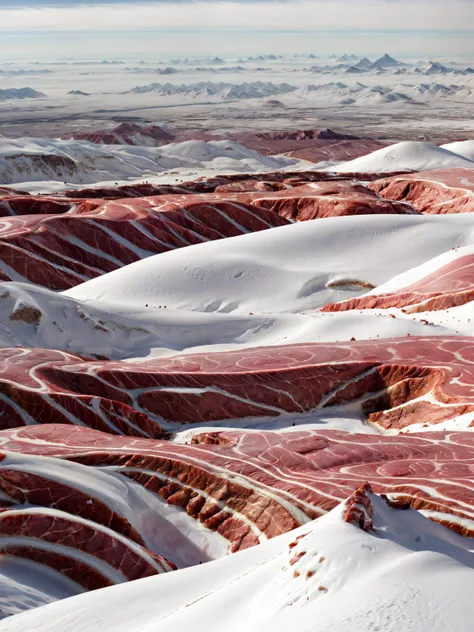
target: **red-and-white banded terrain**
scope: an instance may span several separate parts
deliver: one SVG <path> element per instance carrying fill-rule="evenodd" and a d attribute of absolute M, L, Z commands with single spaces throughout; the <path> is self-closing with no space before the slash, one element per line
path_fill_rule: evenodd
<path fill-rule="evenodd" d="M 86 360 L 63 352 L 35 349 L 4 349 L 0 355 L 4 371 L 0 378 L 3 428 L 32 423 L 59 423 L 83 425 L 113 433 L 155 438 L 161 436 L 160 422 L 174 426 L 253 418 L 274 418 L 348 404 L 358 404 L 371 423 L 385 430 L 401 429 L 416 423 L 432 425 L 474 411 L 474 343 L 471 337 L 412 337 L 395 340 L 361 341 L 328 344 L 320 343 L 267 347 L 206 354 L 189 354 L 161 359 L 129 362 Z"/>
<path fill-rule="evenodd" d="M 469 303 L 474 300 L 474 255 L 471 248 L 456 249 L 434 260 L 405 276 L 411 276 L 415 273 L 420 279 L 408 285 L 403 285 L 400 278 L 393 281 L 364 296 L 339 303 L 326 305 L 322 310 L 328 312 L 343 311 L 357 309 L 382 309 L 397 308 L 402 309 L 407 313 L 415 313 L 444 310 Z"/>
<path fill-rule="evenodd" d="M 330 594 L 334 587 L 331 573 L 323 580 L 324 553 L 314 553 L 315 564 L 307 565 L 306 538 L 332 520 L 345 539 L 357 531 L 367 547 L 402 523 L 426 554 L 424 532 L 465 552 L 474 535 L 473 434 L 474 420 L 474 318 L 472 324 L 474 219 L 469 202 L 474 171 L 453 169 L 430 173 L 343 173 L 304 171 L 218 176 L 180 184 L 110 184 L 44 195 L 0 190 L 0 546 L 8 587 L 19 576 L 17 602 L 0 597 L 0 607 L 6 615 L 80 593 L 159 575 L 160 586 L 175 586 L 173 578 L 233 553 L 244 556 L 288 538 L 280 567 L 285 587 L 303 578 L 306 588 L 285 597 L 285 608 Z M 291 138 L 258 138 L 258 142 L 309 142 L 307 150 L 318 150 L 317 134 Z M 116 145 L 128 143 L 126 125 Z M 307 528 L 292 539 L 290 531 Z"/>
<path fill-rule="evenodd" d="M 369 187 L 385 198 L 408 202 L 422 213 L 438 214 L 468 212 L 474 212 L 474 169 L 456 169 L 454 170 L 428 171 L 421 174 L 409 174 L 405 176 L 400 176 L 385 178 L 370 184 Z"/>
<path fill-rule="evenodd" d="M 195 194 L 190 186 L 176 187 L 176 194 L 142 196 L 150 191 L 137 191 L 139 197 L 112 200 L 8 195 L 0 198 L 0 208 L 5 216 L 0 223 L 0 257 L 3 262 L 0 279 L 30 282 L 56 290 L 63 290 L 133 262 L 158 253 L 211 240 L 224 238 L 284 225 L 289 221 L 300 221 L 331 216 L 371 214 L 417 214 L 416 210 L 407 204 L 382 200 L 366 187 L 346 181 L 319 183 L 302 184 L 303 177 L 281 180 L 282 191 L 248 193 L 248 183 L 240 193 L 217 186 L 218 193 Z"/>

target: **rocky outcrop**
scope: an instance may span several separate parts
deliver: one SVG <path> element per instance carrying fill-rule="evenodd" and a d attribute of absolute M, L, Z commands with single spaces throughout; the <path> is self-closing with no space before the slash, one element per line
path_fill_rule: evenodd
<path fill-rule="evenodd" d="M 383 197 L 392 200 L 405 201 L 411 204 L 420 212 L 430 214 L 462 213 L 474 211 L 474 169 L 452 169 L 384 178 L 371 183 L 369 187 Z"/>
<path fill-rule="evenodd" d="M 135 145 L 158 146 L 173 142 L 175 136 L 158 126 L 143 126 L 132 123 L 122 123 L 118 127 L 108 130 L 100 130 L 83 133 L 75 133 L 67 138 L 78 140 L 85 140 L 96 144 L 115 145 Z"/>
<path fill-rule="evenodd" d="M 339 303 L 327 305 L 321 310 L 327 312 L 336 312 L 352 310 L 401 308 L 406 313 L 417 313 L 444 310 L 466 304 L 474 300 L 474 255 L 472 249 L 464 248 L 460 252 L 458 257 L 456 250 L 452 252 L 451 261 L 443 263 L 444 256 L 439 264 L 433 262 L 434 271 L 424 275 L 418 281 L 390 291 L 389 287 L 385 292 L 381 289 L 375 292 Z"/>

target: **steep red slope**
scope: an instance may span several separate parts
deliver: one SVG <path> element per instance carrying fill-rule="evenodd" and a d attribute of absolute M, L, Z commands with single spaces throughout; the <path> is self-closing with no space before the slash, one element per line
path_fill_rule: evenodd
<path fill-rule="evenodd" d="M 51 425 L 31 427 L 0 432 L 0 449 L 10 452 L 33 453 L 70 461 L 120 474 L 134 481 L 201 522 L 205 527 L 217 531 L 230 541 L 232 551 L 243 549 L 290 530 L 330 510 L 366 481 L 370 481 L 376 493 L 389 494 L 392 502 L 405 503 L 423 511 L 430 517 L 465 535 L 474 535 L 474 493 L 470 473 L 474 461 L 473 438 L 470 432 L 447 433 L 437 432 L 426 435 L 365 435 L 334 431 L 309 430 L 288 432 L 250 431 L 220 431 L 197 435 L 191 444 L 184 445 L 125 437 L 115 437 L 80 427 L 65 431 L 64 427 Z M 0 489 L 16 498 L 22 496 L 23 477 L 6 483 L 0 469 Z M 47 507 L 52 503 L 42 483 L 43 492 L 25 492 L 24 499 Z"/>
<path fill-rule="evenodd" d="M 158 126 L 143 126 L 132 123 L 125 122 L 112 129 L 108 130 L 99 130 L 83 133 L 75 133 L 68 137 L 78 140 L 85 140 L 97 144 L 101 144 L 114 145 L 118 144 L 123 145 L 139 145 L 158 146 L 173 142 L 175 137 L 172 133 L 167 132 Z"/>
<path fill-rule="evenodd" d="M 431 214 L 439 214 L 469 212 L 474 212 L 474 169 L 451 169 L 384 178 L 371 183 L 369 187 L 383 197 L 388 199 L 408 202 L 421 212 Z"/>
<path fill-rule="evenodd" d="M 78 519 L 75 515 L 60 512 L 56 510 L 52 513 L 36 508 L 20 508 L 4 509 L 0 514 L 0 553 L 4 556 L 18 557 L 42 564 L 65 575 L 87 590 L 93 590 L 173 570 L 175 566 L 159 556 L 119 536 L 109 529 L 101 527 L 92 522 Z M 75 489 L 68 492 L 75 493 Z"/>
<path fill-rule="evenodd" d="M 417 211 L 407 204 L 380 199 L 374 192 L 362 185 L 349 182 L 328 182 L 309 184 L 286 192 L 280 191 L 252 201 L 253 206 L 272 210 L 287 219 L 295 221 L 306 221 L 321 218 L 354 215 L 381 214 L 417 214 Z"/>
<path fill-rule="evenodd" d="M 269 132 L 258 132 L 253 134 L 237 135 L 232 136 L 232 139 L 264 155 L 274 155 L 278 153 L 285 153 L 289 156 L 317 163 L 324 161 L 347 161 L 363 156 L 386 146 L 387 143 L 371 139 L 360 138 L 351 135 L 338 133 L 328 129 L 319 130 L 311 129 L 309 130 L 288 130 Z"/>
<path fill-rule="evenodd" d="M 337 312 L 350 310 L 400 308 L 409 313 L 443 310 L 465 304 L 474 300 L 474 254 L 469 254 L 455 259 L 414 283 L 395 291 L 385 293 L 368 295 L 325 306 L 321 311 L 328 312 Z"/>
<path fill-rule="evenodd" d="M 273 212 L 221 196 L 214 194 L 204 197 L 189 195 L 126 199 L 121 201 L 83 201 L 69 210 L 60 205 L 60 214 L 24 215 L 5 219 L 0 224 L 0 258 L 4 265 L 4 280 L 25 280 L 57 290 L 63 290 L 95 277 L 151 255 L 205 241 L 223 238 L 283 225 L 288 222 Z"/>

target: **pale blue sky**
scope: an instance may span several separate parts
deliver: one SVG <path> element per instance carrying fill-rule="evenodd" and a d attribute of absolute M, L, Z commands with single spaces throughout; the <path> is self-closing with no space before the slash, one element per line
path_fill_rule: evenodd
<path fill-rule="evenodd" d="M 217 54 L 238 54 L 267 52 L 319 54 L 348 51 L 373 55 L 387 51 L 398 55 L 457 56 L 474 56 L 474 0 L 247 0 L 243 2 L 228 0 L 166 0 L 156 1 L 104 0 L 100 2 L 89 0 L 0 0 L 0 56 L 14 58 L 55 58 L 69 55 L 85 57 L 129 58 L 136 57 L 154 59 L 168 55 Z"/>

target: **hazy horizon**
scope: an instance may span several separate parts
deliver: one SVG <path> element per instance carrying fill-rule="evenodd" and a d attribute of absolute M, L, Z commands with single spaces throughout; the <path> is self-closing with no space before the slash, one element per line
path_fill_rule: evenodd
<path fill-rule="evenodd" d="M 2 0 L 0 4 L 0 32 L 3 44 L 0 56 L 2 60 L 52 60 L 67 57 L 121 59 L 211 55 L 215 54 L 235 56 L 267 53 L 328 55 L 332 53 L 352 52 L 361 55 L 378 56 L 386 52 L 403 57 L 467 57 L 474 55 L 473 36 L 474 4 L 469 0 L 453 0 L 447 13 L 445 0 L 414 0 L 365 0 L 356 3 L 352 0 L 313 0 L 279 1 L 267 0 L 225 1 L 207 0 L 195 1 L 166 0 L 159 2 L 134 2 L 130 0 L 45 2 L 38 0 Z"/>

